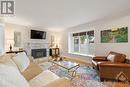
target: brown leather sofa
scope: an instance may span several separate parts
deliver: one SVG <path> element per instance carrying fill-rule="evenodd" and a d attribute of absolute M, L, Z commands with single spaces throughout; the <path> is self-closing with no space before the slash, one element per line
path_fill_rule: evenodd
<path fill-rule="evenodd" d="M 118 73 L 122 73 L 121 72 L 125 74 L 128 80 L 130 81 L 130 64 L 126 63 L 129 61 L 126 59 L 126 55 L 121 53 L 114 52 L 110 52 L 106 57 L 104 56 L 99 56 L 93 57 L 92 62 L 93 68 L 97 69 L 101 80 L 116 80 L 118 75 L 120 74 Z"/>

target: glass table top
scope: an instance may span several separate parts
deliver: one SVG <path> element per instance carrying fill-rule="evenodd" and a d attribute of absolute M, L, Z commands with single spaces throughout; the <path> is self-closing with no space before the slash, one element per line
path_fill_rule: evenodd
<path fill-rule="evenodd" d="M 73 68 L 77 66 L 79 66 L 79 64 L 75 62 L 67 61 L 51 61 L 51 62 L 64 68 L 69 69 Z"/>

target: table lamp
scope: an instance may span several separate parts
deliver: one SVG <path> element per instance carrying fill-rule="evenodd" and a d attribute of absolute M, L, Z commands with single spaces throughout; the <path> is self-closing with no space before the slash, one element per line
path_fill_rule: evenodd
<path fill-rule="evenodd" d="M 9 49 L 11 50 L 8 51 L 12 51 L 12 47 L 13 49 L 12 44 L 14 44 L 14 40 L 12 39 L 8 39 L 7 41 L 7 45 L 9 45 Z"/>

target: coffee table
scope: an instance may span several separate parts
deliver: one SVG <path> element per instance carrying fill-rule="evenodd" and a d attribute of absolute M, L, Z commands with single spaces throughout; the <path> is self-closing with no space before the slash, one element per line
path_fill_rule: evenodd
<path fill-rule="evenodd" d="M 81 65 L 75 62 L 68 61 L 62 60 L 64 61 L 54 61 L 50 60 L 49 62 L 53 63 L 52 64 L 52 66 L 48 68 L 51 70 L 53 67 L 57 66 L 62 68 L 66 70 L 67 70 L 69 76 L 70 75 L 71 77 L 75 77 L 77 73 L 77 70 L 80 66 Z"/>

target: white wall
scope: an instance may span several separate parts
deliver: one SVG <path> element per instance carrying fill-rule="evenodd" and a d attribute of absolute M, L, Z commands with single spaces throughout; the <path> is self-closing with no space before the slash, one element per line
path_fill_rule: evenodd
<path fill-rule="evenodd" d="M 76 55 L 72 54 L 68 54 L 68 32 L 80 31 L 81 29 L 81 31 L 91 29 L 93 29 L 94 27 L 95 31 L 95 38 L 96 36 L 95 43 L 95 55 L 105 55 L 110 51 L 114 51 L 124 53 L 130 58 L 130 29 L 129 32 L 129 42 L 127 43 L 100 43 L 100 32 L 101 30 L 105 30 L 117 27 L 126 27 L 126 25 L 129 29 L 130 27 L 130 15 L 128 15 L 126 16 L 116 18 L 115 16 L 115 18 L 111 18 L 106 20 L 102 20 L 93 22 L 80 25 L 70 28 L 65 31 L 57 32 L 58 33 L 54 32 L 47 31 L 47 39 L 45 40 L 30 40 L 30 36 L 29 31 L 30 31 L 30 27 L 23 26 L 19 25 L 11 24 L 6 24 L 5 31 L 5 43 L 6 41 L 6 40 L 11 38 L 12 40 L 14 37 L 14 31 L 18 31 L 22 32 L 22 47 L 29 42 L 34 43 L 36 42 L 41 43 L 50 43 L 50 36 L 53 35 L 54 35 L 57 40 L 57 41 L 60 45 L 61 53 L 64 57 L 65 56 L 73 58 L 82 59 L 86 59 L 86 60 L 90 59 L 89 57 Z M 5 49 L 8 50 L 9 50 L 9 48 L 6 44 Z M 2 34 L 4 33 L 0 34 L 1 35 L 2 35 L 0 38 L 3 38 L 4 34 L 3 36 Z M 2 47 L 3 50 L 3 45 L 1 45 Z M 1 31 L 4 32 L 4 30 Z M 43 30 L 44 32 L 44 29 Z"/>
<path fill-rule="evenodd" d="M 114 20 L 110 21 L 107 23 L 102 23 L 102 25 L 99 25 L 97 28 L 96 33 L 95 31 L 96 35 L 96 49 L 95 54 L 98 55 L 106 55 L 109 51 L 113 51 L 120 52 L 126 54 L 129 59 L 130 57 L 130 15 L 128 16 L 127 16 Z M 101 39 L 100 35 L 100 31 L 102 30 L 114 28 L 114 27 L 118 28 L 119 27 L 128 27 L 128 43 L 100 43 L 100 39 Z"/>
<path fill-rule="evenodd" d="M 13 50 L 18 50 L 19 48 L 23 48 L 27 50 L 28 50 L 28 54 L 31 55 L 31 49 L 47 48 L 48 48 L 50 43 L 50 39 L 51 35 L 54 35 L 55 37 L 55 32 L 52 32 L 47 30 L 34 27 L 31 27 L 19 25 L 7 23 L 5 25 L 5 51 L 9 51 L 9 44 L 7 44 L 7 40 L 14 40 L 14 32 L 21 32 L 21 47 L 13 47 Z M 44 39 L 40 40 L 36 39 L 30 39 L 30 31 L 31 29 L 36 30 L 41 30 L 42 32 L 42 30 L 47 32 L 47 35 L 45 41 Z M 12 43 L 12 47 L 14 44 L 15 43 Z"/>
<path fill-rule="evenodd" d="M 2 24 L 4 23 L 0 24 L 0 55 L 4 53 L 4 24 Z"/>
<path fill-rule="evenodd" d="M 96 21 L 93 22 L 80 25 L 70 28 L 65 31 L 60 32 L 62 39 L 61 38 L 62 46 L 62 55 L 74 58 L 83 59 L 89 59 L 89 58 L 84 56 L 80 56 L 69 54 L 68 53 L 68 32 L 80 31 L 81 29 L 81 31 L 91 29 L 93 29 L 94 27 L 95 31 L 95 55 L 107 55 L 109 51 L 114 51 L 124 53 L 126 54 L 129 59 L 130 57 L 130 15 L 126 15 L 128 16 L 118 17 L 116 17 L 104 20 Z M 111 29 L 112 28 L 125 27 L 127 26 L 128 28 L 129 33 L 128 31 L 129 36 L 128 34 L 129 39 L 128 43 L 100 43 L 100 31 L 103 30 Z"/>

